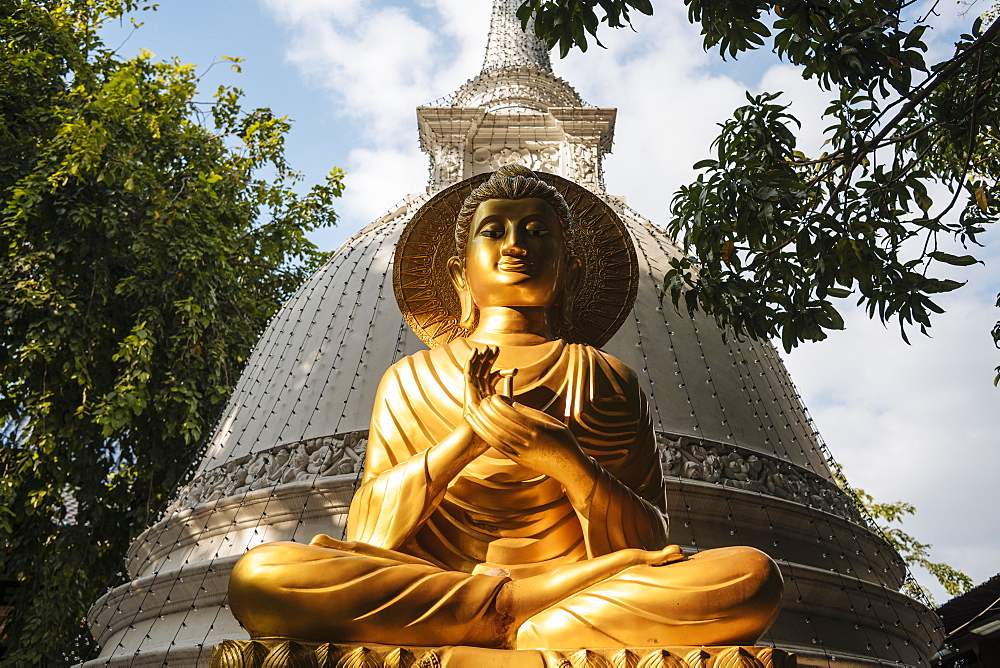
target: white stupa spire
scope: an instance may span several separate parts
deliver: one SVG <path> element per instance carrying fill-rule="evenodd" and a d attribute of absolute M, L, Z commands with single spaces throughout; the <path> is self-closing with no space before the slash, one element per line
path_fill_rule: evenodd
<path fill-rule="evenodd" d="M 493 171 L 506 164 L 519 163 L 532 169 L 564 176 L 603 194 L 602 158 L 611 149 L 616 111 L 611 108 L 598 108 L 587 105 L 570 84 L 553 73 L 549 50 L 535 34 L 533 25 L 524 31 L 516 14 L 522 0 L 494 0 L 490 27 L 482 71 L 464 84 L 453 94 L 434 104 L 417 109 L 421 148 L 430 156 L 430 175 L 428 192 L 432 193 L 476 174 Z"/>
<path fill-rule="evenodd" d="M 521 22 L 516 15 L 516 11 L 522 0 L 494 0 L 490 29 L 482 72 L 486 73 L 492 71 L 521 67 L 528 67 L 551 73 L 552 68 L 549 51 L 544 42 L 535 35 L 531 25 L 527 31 L 522 29 Z"/>
<path fill-rule="evenodd" d="M 451 97 L 449 107 L 483 107 L 492 111 L 526 109 L 541 111 L 551 107 L 582 107 L 587 106 L 570 84 L 554 75 L 548 48 L 534 33 L 533 23 L 524 31 L 516 13 L 521 0 L 494 0 L 490 28 L 482 71 L 457 90 Z"/>

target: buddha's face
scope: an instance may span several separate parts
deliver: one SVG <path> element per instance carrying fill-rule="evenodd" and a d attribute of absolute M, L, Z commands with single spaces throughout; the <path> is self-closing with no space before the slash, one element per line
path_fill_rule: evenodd
<path fill-rule="evenodd" d="M 475 303 L 481 309 L 493 306 L 519 307 L 524 306 L 552 306 L 566 290 L 567 255 L 561 223 L 554 209 L 544 200 L 536 197 L 514 200 L 500 199 L 488 200 L 479 205 L 471 222 L 464 264 L 464 279 Z"/>

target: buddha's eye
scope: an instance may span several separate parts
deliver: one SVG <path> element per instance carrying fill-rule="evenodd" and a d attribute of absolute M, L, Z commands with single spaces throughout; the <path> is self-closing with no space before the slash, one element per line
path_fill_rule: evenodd
<path fill-rule="evenodd" d="M 479 229 L 479 236 L 483 236 L 488 238 L 495 239 L 501 238 L 504 234 L 504 230 L 503 225 L 496 223 L 487 223 Z"/>
<path fill-rule="evenodd" d="M 539 237 L 549 235 L 550 231 L 548 227 L 545 223 L 538 221 L 532 221 L 527 223 L 525 230 L 529 236 Z"/>

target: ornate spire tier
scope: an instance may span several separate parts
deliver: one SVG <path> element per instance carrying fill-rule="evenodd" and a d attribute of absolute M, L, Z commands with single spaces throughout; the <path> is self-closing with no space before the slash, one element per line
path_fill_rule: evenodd
<path fill-rule="evenodd" d="M 549 51 L 543 42 L 532 32 L 523 30 L 515 14 L 521 0 L 498 0 L 494 4 L 482 73 L 490 71 L 524 67 L 550 73 L 552 69 Z"/>
<path fill-rule="evenodd" d="M 524 31 L 516 15 L 519 0 L 495 0 L 482 72 L 437 104 L 417 108 L 421 149 L 430 156 L 429 195 L 475 174 L 493 171 L 506 164 L 516 163 L 569 178 L 599 192 L 603 192 L 603 157 L 612 149 L 616 109 L 588 106 L 569 83 L 553 74 L 548 51 L 532 30 Z"/>

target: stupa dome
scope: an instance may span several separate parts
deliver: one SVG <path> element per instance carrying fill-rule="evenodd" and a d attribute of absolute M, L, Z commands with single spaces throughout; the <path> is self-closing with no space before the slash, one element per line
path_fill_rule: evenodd
<path fill-rule="evenodd" d="M 430 187 L 350 238 L 283 306 L 261 337 L 195 473 L 164 514 L 135 541 L 127 557 L 128 581 L 106 593 L 92 608 L 88 621 L 103 650 L 89 665 L 203 665 L 218 641 L 248 637 L 225 607 L 229 569 L 248 548 L 275 540 L 308 541 L 315 533 L 343 536 L 347 509 L 360 477 L 371 410 L 382 373 L 394 362 L 425 347 L 405 323 L 393 295 L 392 274 L 394 247 L 407 222 L 430 194 L 463 179 L 515 161 L 577 181 L 604 197 L 622 218 L 635 244 L 640 277 L 635 308 L 605 349 L 635 370 L 649 399 L 667 487 L 672 541 L 689 551 L 734 544 L 756 546 L 780 563 L 785 580 L 785 603 L 777 623 L 761 642 L 797 652 L 800 665 L 927 663 L 942 639 L 933 612 L 899 591 L 908 575 L 902 561 L 833 482 L 826 450 L 778 354 L 769 342 L 729 337 L 711 319 L 678 312 L 658 295 L 669 260 L 681 252 L 662 230 L 603 191 L 601 157 L 611 149 L 615 110 L 585 106 L 569 85 L 552 75 L 547 53 L 512 20 L 517 0 L 496 0 L 485 70 L 444 104 L 418 108 L 421 144 L 432 160 Z M 490 82 L 517 82 L 518 98 L 489 93 Z"/>

